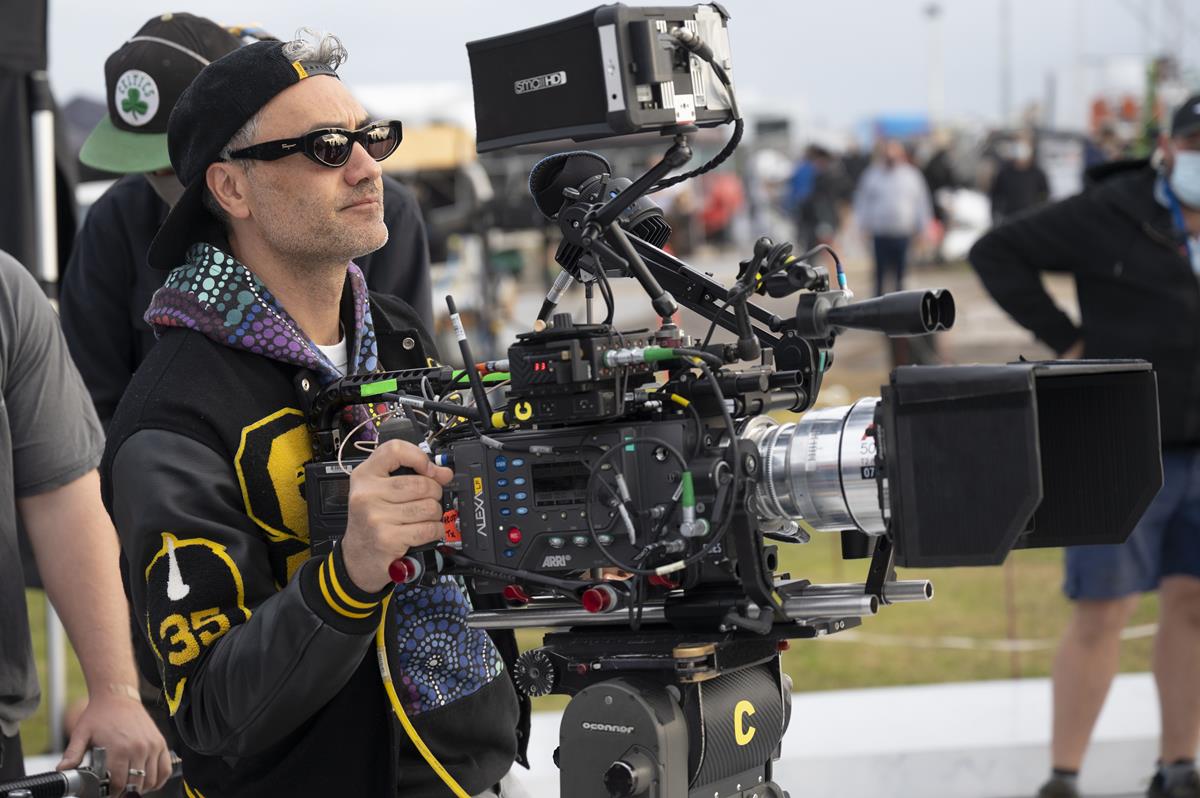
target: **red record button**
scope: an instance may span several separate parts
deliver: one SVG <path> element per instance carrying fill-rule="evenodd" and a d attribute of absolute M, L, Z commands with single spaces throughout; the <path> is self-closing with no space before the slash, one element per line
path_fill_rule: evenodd
<path fill-rule="evenodd" d="M 507 534 L 507 538 L 512 545 L 516 545 L 520 543 L 522 539 L 522 534 L 519 528 L 515 527 L 510 527 Z"/>

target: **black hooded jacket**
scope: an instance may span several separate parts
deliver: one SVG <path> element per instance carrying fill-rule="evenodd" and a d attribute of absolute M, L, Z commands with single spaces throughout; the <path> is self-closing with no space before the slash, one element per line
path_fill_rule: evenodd
<path fill-rule="evenodd" d="M 1191 267 L 1184 238 L 1176 230 L 1169 211 L 1155 197 L 1156 172 L 1143 161 L 1108 169 L 1086 192 L 1011 220 L 988 233 L 971 250 L 969 258 L 990 294 L 1015 320 L 1060 354 L 1081 340 L 1088 358 L 1142 358 L 1151 362 L 1157 375 L 1163 443 L 1167 448 L 1200 445 L 1200 277 Z M 1082 322 L 1078 328 L 1046 292 L 1040 280 L 1041 272 L 1069 272 L 1075 277 Z"/>

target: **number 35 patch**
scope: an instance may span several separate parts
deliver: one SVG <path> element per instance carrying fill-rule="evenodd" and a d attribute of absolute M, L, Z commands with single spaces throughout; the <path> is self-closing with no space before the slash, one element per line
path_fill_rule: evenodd
<path fill-rule="evenodd" d="M 147 595 L 145 623 L 149 641 L 159 661 L 165 695 L 170 713 L 174 715 L 180 703 L 190 666 L 210 646 L 233 626 L 249 619 L 252 613 L 245 605 L 244 584 L 239 570 L 224 546 L 203 538 L 180 539 L 165 531 L 162 535 L 162 546 L 146 568 Z"/>

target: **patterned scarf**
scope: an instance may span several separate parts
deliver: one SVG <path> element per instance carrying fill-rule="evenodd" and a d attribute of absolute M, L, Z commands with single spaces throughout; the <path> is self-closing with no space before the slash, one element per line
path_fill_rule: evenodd
<path fill-rule="evenodd" d="M 185 263 L 170 272 L 163 286 L 154 295 L 144 317 L 159 336 L 166 328 L 179 327 L 197 331 L 216 343 L 312 370 L 323 388 L 342 376 L 325 354 L 302 332 L 297 324 L 256 275 L 234 257 L 208 243 L 197 243 L 189 249 Z M 354 264 L 349 262 L 347 270 L 354 303 L 354 325 L 348 374 L 369 373 L 379 370 L 378 350 L 368 299 L 368 290 L 362 271 Z M 382 412 L 381 408 L 353 405 L 347 420 L 357 424 L 366 420 L 371 412 Z M 374 424 L 368 424 L 362 437 L 369 440 L 375 437 Z"/>

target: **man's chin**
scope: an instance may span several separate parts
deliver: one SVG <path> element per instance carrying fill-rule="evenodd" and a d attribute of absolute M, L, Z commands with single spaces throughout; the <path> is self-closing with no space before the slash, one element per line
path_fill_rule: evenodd
<path fill-rule="evenodd" d="M 389 241 L 389 233 L 385 225 L 379 224 L 379 231 L 374 231 L 369 235 L 362 236 L 360 240 L 354 248 L 354 253 L 350 256 L 349 260 L 356 260 L 372 253 L 382 248 Z"/>

